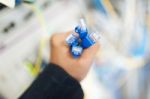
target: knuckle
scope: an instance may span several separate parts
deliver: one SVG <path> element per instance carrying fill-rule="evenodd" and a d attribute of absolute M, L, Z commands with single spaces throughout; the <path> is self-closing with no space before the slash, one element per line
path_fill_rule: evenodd
<path fill-rule="evenodd" d="M 57 46 L 58 44 L 57 40 L 58 42 L 58 38 L 59 34 L 54 34 L 51 36 L 50 43 L 52 46 Z"/>

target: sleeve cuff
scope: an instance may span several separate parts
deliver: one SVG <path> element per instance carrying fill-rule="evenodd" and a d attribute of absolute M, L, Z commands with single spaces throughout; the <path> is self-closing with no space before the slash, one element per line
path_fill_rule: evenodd
<path fill-rule="evenodd" d="M 55 64 L 51 63 L 50 62 L 44 70 L 44 74 L 45 72 L 46 74 L 51 76 L 51 79 L 55 82 L 59 84 L 61 84 L 65 82 L 67 79 L 67 81 L 70 80 L 70 82 L 75 82 L 73 83 L 79 84 L 79 82 L 71 76 L 63 69 L 59 66 Z"/>

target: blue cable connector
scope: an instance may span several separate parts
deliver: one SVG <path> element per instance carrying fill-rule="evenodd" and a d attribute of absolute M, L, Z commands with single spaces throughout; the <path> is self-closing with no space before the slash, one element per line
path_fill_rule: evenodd
<path fill-rule="evenodd" d="M 73 45 L 71 48 L 71 52 L 74 58 L 76 58 L 80 57 L 83 51 L 83 48 L 81 46 Z"/>
<path fill-rule="evenodd" d="M 73 33 L 71 34 L 66 38 L 66 42 L 70 47 L 74 45 L 78 45 L 78 43 L 79 35 L 77 33 Z"/>
<path fill-rule="evenodd" d="M 86 36 L 83 40 L 82 38 L 81 46 L 85 49 L 85 48 L 89 48 L 90 46 L 94 45 L 99 38 L 99 35 L 97 33 L 93 32 L 94 33 L 91 33 L 87 35 Z"/>
<path fill-rule="evenodd" d="M 75 32 L 69 35 L 66 39 L 66 43 L 70 46 L 71 51 L 71 55 L 72 54 L 74 58 L 76 58 L 80 57 L 84 49 L 88 48 L 96 43 L 96 42 L 99 38 L 99 35 L 96 33 L 95 32 L 89 33 L 88 32 L 87 28 L 83 19 L 80 20 L 80 25 L 74 28 L 76 29 L 74 30 Z"/>
<path fill-rule="evenodd" d="M 83 39 L 88 33 L 88 31 L 85 23 L 83 19 L 80 19 L 80 25 L 76 27 L 75 28 L 75 32 L 79 34 L 80 39 Z"/>

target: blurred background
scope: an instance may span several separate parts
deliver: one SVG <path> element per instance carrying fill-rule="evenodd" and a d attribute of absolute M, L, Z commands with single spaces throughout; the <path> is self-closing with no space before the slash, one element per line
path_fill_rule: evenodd
<path fill-rule="evenodd" d="M 49 40 L 52 34 L 60 32 L 62 33 L 74 29 L 74 27 L 78 25 L 80 18 L 84 18 L 90 31 L 97 31 L 101 37 L 100 40 L 101 48 L 97 55 L 97 56 L 89 73 L 85 80 L 81 82 L 85 95 L 85 99 L 150 99 L 150 38 L 150 0 L 9 0 L 15 2 L 15 6 L 13 9 L 7 7 L 0 2 L 0 99 L 17 99 L 28 87 L 37 76 L 45 67 L 49 60 Z"/>

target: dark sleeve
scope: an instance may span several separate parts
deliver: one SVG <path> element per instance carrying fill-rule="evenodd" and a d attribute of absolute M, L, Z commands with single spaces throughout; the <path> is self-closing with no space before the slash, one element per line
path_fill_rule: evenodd
<path fill-rule="evenodd" d="M 61 68 L 60 67 L 52 63 L 48 65 L 44 70 L 37 78 L 32 84 L 19 99 L 83 99 L 83 92 L 81 87 L 78 81 L 73 78 Z"/>

